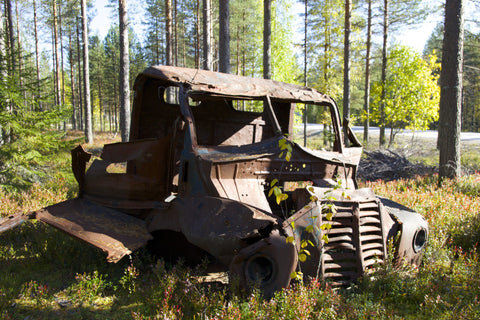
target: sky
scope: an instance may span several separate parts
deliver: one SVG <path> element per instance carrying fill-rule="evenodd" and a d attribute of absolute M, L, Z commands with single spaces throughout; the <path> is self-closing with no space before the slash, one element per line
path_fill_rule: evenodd
<path fill-rule="evenodd" d="M 402 30 L 393 36 L 393 38 L 396 42 L 410 47 L 420 53 L 422 53 L 425 44 L 434 29 L 436 25 L 442 18 L 437 15 L 433 15 L 425 21 L 416 25 L 409 29 Z M 98 33 L 101 38 L 104 38 L 108 31 L 112 22 L 112 8 L 108 7 L 108 0 L 96 0 L 94 3 L 95 15 L 92 20 L 90 26 L 90 34 Z M 128 10 L 130 21 L 139 36 L 144 30 L 143 19 L 142 8 L 133 6 L 130 3 Z M 438 4 L 444 2 L 439 0 L 430 0 L 428 1 L 434 4 Z M 302 12 L 302 5 L 294 11 Z"/>

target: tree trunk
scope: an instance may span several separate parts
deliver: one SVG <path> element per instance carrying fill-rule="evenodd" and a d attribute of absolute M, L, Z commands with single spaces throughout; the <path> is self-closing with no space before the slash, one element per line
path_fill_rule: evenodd
<path fill-rule="evenodd" d="M 20 38 L 20 26 L 19 17 L 18 4 L 18 0 L 16 0 L 15 3 L 16 26 L 17 49 L 18 77 L 18 82 L 22 91 L 23 91 L 24 100 L 24 104 L 26 104 L 26 90 L 24 90 L 23 80 L 22 67 L 23 62 L 22 59 L 22 50 Z"/>
<path fill-rule="evenodd" d="M 78 72 L 77 70 L 78 75 L 78 79 L 79 101 L 79 106 L 78 110 L 79 114 L 78 121 L 79 119 L 79 124 L 78 128 L 83 131 L 85 127 L 84 124 L 84 116 L 83 118 L 84 112 L 83 95 L 83 91 L 82 86 L 83 88 L 82 74 L 81 61 L 80 54 L 81 56 L 80 37 L 80 32 L 78 23 L 78 19 L 77 22 L 76 26 L 77 44 L 77 56 Z"/>
<path fill-rule="evenodd" d="M 271 79 L 271 0 L 264 0 L 264 25 L 263 38 L 264 42 L 263 49 L 263 77 L 266 79 Z"/>
<path fill-rule="evenodd" d="M 240 69 L 241 65 L 240 56 L 240 51 L 241 45 L 240 47 L 241 39 L 241 29 L 240 24 L 237 24 L 236 44 L 236 75 L 240 75 Z"/>
<path fill-rule="evenodd" d="M 6 74 L 6 69 L 7 67 L 5 61 L 6 63 L 6 55 L 7 55 L 6 51 L 5 36 L 4 38 L 5 32 L 4 28 L 5 26 L 5 19 L 3 9 L 2 11 L 0 7 L 0 75 L 1 79 L 5 79 L 7 75 Z M 1 131 L 0 133 L 0 140 L 1 138 Z"/>
<path fill-rule="evenodd" d="M 200 0 L 196 0 L 196 30 L 195 49 L 195 68 L 198 69 L 200 68 L 200 23 L 201 25 L 200 16 L 201 16 L 200 11 Z"/>
<path fill-rule="evenodd" d="M 6 48 L 4 40 L 4 32 L 5 20 L 3 12 L 4 11 L 0 9 L 0 77 L 1 79 L 5 79 L 7 75 L 6 68 L 7 67 L 5 63 Z M 3 129 L 1 123 L 0 124 L 0 145 L 1 147 L 4 143 L 3 134 Z M 2 110 L 5 106 L 1 104 L 0 103 L 0 107 Z"/>
<path fill-rule="evenodd" d="M 442 56 L 442 66 L 440 80 L 441 86 L 439 127 L 438 144 L 440 148 L 439 165 L 439 174 L 440 178 L 454 178 L 460 174 L 460 143 L 461 121 L 462 85 L 463 41 L 464 33 L 464 17 L 463 17 L 465 2 L 464 0 L 446 0 L 445 11 L 445 23 Z"/>
<path fill-rule="evenodd" d="M 73 50 L 72 37 L 70 33 L 69 38 L 69 57 L 68 55 L 69 60 L 70 70 L 71 92 L 72 114 L 71 120 L 72 122 L 72 130 L 76 130 L 77 129 L 76 108 L 75 98 L 75 93 L 76 87 L 75 89 L 74 72 L 74 63 Z"/>
<path fill-rule="evenodd" d="M 4 13 L 1 7 L 0 8 L 0 76 L 2 76 L 2 79 L 6 76 L 4 72 L 5 70 L 4 61 L 5 63 L 5 48 L 4 35 L 5 35 L 4 31 L 5 21 Z"/>
<path fill-rule="evenodd" d="M 219 71 L 225 73 L 230 73 L 230 39 L 229 22 L 230 18 L 229 7 L 229 0 L 219 0 Z"/>
<path fill-rule="evenodd" d="M 38 110 L 41 111 L 43 110 L 42 102 L 40 100 L 41 94 L 40 89 L 41 91 L 40 81 L 40 77 L 39 56 L 39 45 L 38 34 L 37 19 L 36 0 L 33 0 L 33 8 L 34 22 L 35 52 L 36 74 L 36 78 L 37 82 L 36 87 L 36 94 L 35 99 L 38 104 Z"/>
<path fill-rule="evenodd" d="M 56 99 L 55 103 L 57 104 L 61 104 L 60 89 L 60 70 L 58 52 L 58 35 L 57 14 L 57 9 L 56 0 L 53 0 L 53 26 L 54 48 L 55 70 L 55 99 Z"/>
<path fill-rule="evenodd" d="M 61 97 L 62 105 L 65 105 L 65 79 L 64 62 L 63 37 L 62 22 L 62 18 L 61 5 L 59 8 L 59 35 L 60 55 L 60 60 L 62 85 L 61 92 Z M 63 124 L 64 126 L 64 130 L 66 133 L 67 127 L 66 119 Z"/>
<path fill-rule="evenodd" d="M 388 29 L 389 20 L 388 15 L 388 8 L 389 0 L 384 0 L 384 7 L 383 36 L 382 59 L 381 82 L 381 86 L 382 86 L 381 90 L 380 113 L 380 125 L 379 146 L 382 147 L 385 145 L 385 104 L 386 92 L 385 88 L 386 84 L 387 59 L 387 51 Z"/>
<path fill-rule="evenodd" d="M 61 77 L 62 81 L 61 98 L 62 104 L 65 104 L 65 74 L 64 69 L 63 42 L 62 18 L 62 16 L 61 7 L 60 6 L 58 11 L 59 21 L 59 39 L 60 55 L 60 59 Z"/>
<path fill-rule="evenodd" d="M 211 0 L 203 0 L 203 68 L 206 70 L 212 70 L 213 68 L 212 63 L 213 59 L 212 40 L 212 25 Z"/>
<path fill-rule="evenodd" d="M 102 77 L 99 78 L 98 89 L 99 108 L 100 120 L 100 127 L 102 132 L 106 131 L 105 130 L 105 114 L 103 96 L 103 88 Z"/>
<path fill-rule="evenodd" d="M 179 54 L 178 53 L 178 29 L 177 8 L 177 1 L 173 0 L 173 6 L 172 10 L 173 18 L 173 38 L 174 36 L 173 43 L 174 43 L 173 50 L 173 60 L 172 58 L 173 65 L 178 66 L 178 58 Z"/>
<path fill-rule="evenodd" d="M 344 123 L 343 121 L 344 142 L 345 146 L 349 146 L 349 141 L 347 132 L 348 128 L 348 123 L 350 119 L 350 43 L 351 21 L 351 5 L 350 0 L 345 0 L 345 11 L 344 44 L 344 77 L 343 100 L 343 115 Z"/>
<path fill-rule="evenodd" d="M 130 120 L 130 99 L 129 76 L 129 54 L 128 31 L 127 1 L 127 0 L 118 0 L 119 8 L 119 18 L 120 40 L 120 82 L 119 86 L 120 90 L 120 126 L 122 142 L 127 142 L 129 138 Z"/>
<path fill-rule="evenodd" d="M 7 35 L 8 42 L 9 56 L 10 56 L 7 60 L 8 65 L 8 69 L 10 76 L 13 76 L 16 64 L 14 52 L 15 42 L 15 38 L 13 28 L 12 9 L 11 2 L 10 0 L 6 0 L 5 3 L 5 8 L 7 23 L 7 27 L 8 37 Z"/>
<path fill-rule="evenodd" d="M 82 0 L 81 3 L 82 28 L 83 46 L 83 63 L 84 85 L 84 90 L 85 112 L 85 130 L 86 142 L 90 144 L 93 142 L 92 117 L 92 111 L 90 95 L 89 67 L 89 59 L 88 36 L 87 20 L 86 9 L 86 0 Z"/>
<path fill-rule="evenodd" d="M 166 24 L 166 65 L 174 65 L 173 48 L 173 37 L 172 14 L 172 8 L 171 4 L 172 4 L 171 0 L 165 0 L 165 4 L 166 18 L 165 22 Z M 167 87 L 166 94 L 166 99 L 168 103 L 175 103 L 174 91 Z"/>
<path fill-rule="evenodd" d="M 173 52 L 172 47 L 172 13 L 171 0 L 165 0 L 165 4 L 166 20 L 165 19 L 166 27 L 165 25 L 166 31 L 166 65 L 173 65 L 173 61 L 172 56 Z"/>
<path fill-rule="evenodd" d="M 5 11 L 7 22 L 7 31 L 8 35 L 7 37 L 8 43 L 7 47 L 9 48 L 5 52 L 6 56 L 8 75 L 12 77 L 15 75 L 16 68 L 15 49 L 15 37 L 13 27 L 11 0 L 7 0 L 5 4 Z M 4 143 L 10 143 L 13 138 L 13 129 L 6 129 L 1 132 L 2 136 L 3 135 L 2 139 Z M 6 111 L 11 113 L 14 109 L 13 102 L 8 102 L 5 107 Z"/>
<path fill-rule="evenodd" d="M 366 55 L 365 62 L 365 76 L 364 99 L 364 111 L 365 115 L 364 126 L 364 139 L 363 137 L 364 142 L 368 144 L 369 138 L 369 126 L 370 92 L 370 57 L 371 53 L 372 23 L 372 0 L 368 0 L 368 7 L 367 30 Z"/>
<path fill-rule="evenodd" d="M 326 16 L 325 19 L 325 24 L 324 47 L 324 54 L 325 60 L 323 72 L 324 81 L 324 85 L 323 92 L 327 94 L 329 93 L 330 81 L 329 74 L 331 58 L 332 55 L 330 51 L 331 49 L 331 24 L 328 16 Z"/>
<path fill-rule="evenodd" d="M 308 82 L 307 79 L 308 65 L 307 46 L 308 18 L 308 0 L 305 0 L 304 7 L 304 15 L 305 13 L 304 20 L 304 86 L 307 86 Z M 303 114 L 303 125 L 304 123 L 303 133 L 304 137 L 303 140 L 304 147 L 307 147 L 307 116 L 308 106 L 309 105 L 305 104 Z"/>

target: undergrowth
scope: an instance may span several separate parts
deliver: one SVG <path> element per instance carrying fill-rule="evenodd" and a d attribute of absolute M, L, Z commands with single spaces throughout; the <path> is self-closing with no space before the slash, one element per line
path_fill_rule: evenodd
<path fill-rule="evenodd" d="M 172 265 L 153 258 L 143 249 L 115 264 L 108 264 L 102 252 L 40 222 L 28 221 L 21 226 L 0 235 L 0 319 L 245 319 L 463 319 L 480 319 L 480 216 L 480 173 L 454 181 L 446 180 L 440 186 L 437 175 L 389 182 L 380 181 L 364 183 L 363 186 L 372 188 L 376 194 L 390 198 L 419 212 L 428 221 L 430 229 L 429 240 L 422 264 L 419 268 L 406 265 L 397 270 L 387 263 L 348 288 L 334 288 L 318 282 L 296 283 L 276 293 L 272 299 L 265 301 L 257 290 L 245 295 L 233 293 L 221 282 L 204 282 L 205 265 L 190 268 L 181 263 Z M 12 213 L 34 210 L 75 196 L 77 186 L 69 173 L 69 153 L 64 149 L 51 164 L 58 171 L 41 183 L 35 183 L 24 190 L 0 190 L 0 215 L 5 216 Z"/>

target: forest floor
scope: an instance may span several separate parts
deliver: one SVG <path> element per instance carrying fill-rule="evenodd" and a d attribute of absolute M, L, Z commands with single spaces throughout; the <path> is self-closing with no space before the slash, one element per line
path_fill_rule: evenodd
<path fill-rule="evenodd" d="M 371 182 L 360 180 L 360 187 L 371 187 L 376 194 L 389 198 L 413 209 L 422 215 L 429 224 L 429 240 L 422 264 L 418 269 L 407 264 L 398 269 L 390 262 L 377 266 L 373 272 L 349 287 L 336 289 L 317 282 L 295 283 L 287 289 L 280 291 L 270 300 L 264 300 L 258 291 L 246 295 L 232 292 L 220 281 L 205 282 L 206 265 L 194 268 L 153 259 L 146 250 L 140 250 L 116 264 L 108 264 L 102 252 L 40 222 L 28 221 L 21 226 L 0 235 L 0 319 L 261 319 L 468 319 L 480 319 L 480 173 L 480 144 L 462 143 L 464 173 L 478 173 L 463 176 L 458 181 L 448 180 L 440 184 L 436 173 L 396 179 L 381 178 Z M 61 150 L 48 164 L 51 174 L 42 181 L 23 191 L 0 189 L 0 216 L 38 209 L 76 196 L 77 186 L 70 169 L 70 150 Z M 435 140 L 419 140 L 399 139 L 395 149 L 380 151 L 381 158 L 394 155 L 393 168 L 398 171 L 404 157 L 408 164 L 430 168 L 434 171 L 439 158 Z M 103 144 L 119 138 L 108 134 L 100 134 L 94 145 L 85 146 L 88 150 L 99 151 Z M 373 144 L 366 147 L 366 152 L 373 155 L 378 151 Z M 365 156 L 362 165 L 368 164 Z"/>

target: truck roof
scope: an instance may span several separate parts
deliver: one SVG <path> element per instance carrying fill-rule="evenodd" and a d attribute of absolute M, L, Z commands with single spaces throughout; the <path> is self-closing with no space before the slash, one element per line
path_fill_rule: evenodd
<path fill-rule="evenodd" d="M 272 99 L 287 102 L 297 102 L 313 104 L 335 104 L 332 98 L 312 88 L 265 79 L 254 78 L 203 70 L 169 66 L 153 66 L 144 70 L 137 78 L 137 83 L 140 79 L 150 78 L 154 78 L 166 81 L 172 83 L 172 85 L 181 86 L 187 85 L 192 92 L 192 96 L 198 95 L 252 99 L 260 98 L 268 96 Z"/>

